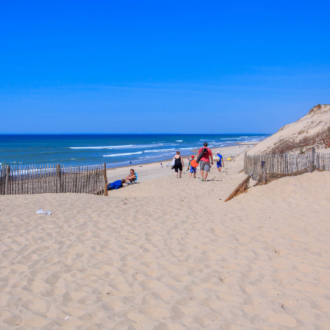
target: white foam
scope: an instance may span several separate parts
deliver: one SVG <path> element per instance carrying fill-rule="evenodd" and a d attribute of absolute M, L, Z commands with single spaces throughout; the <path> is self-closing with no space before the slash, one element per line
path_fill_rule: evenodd
<path fill-rule="evenodd" d="M 161 146 L 164 144 L 162 143 L 157 143 L 159 144 L 153 143 L 155 144 L 137 145 L 129 145 L 111 146 L 103 146 L 85 147 L 68 147 L 71 149 L 80 150 L 90 149 L 94 150 L 96 149 L 98 150 L 103 149 L 110 149 L 108 150 L 115 149 L 137 149 L 153 147 Z"/>
<path fill-rule="evenodd" d="M 115 157 L 126 156 L 138 154 L 142 154 L 142 151 L 138 151 L 140 152 L 127 153 L 115 154 L 107 155 L 103 155 L 103 157 Z"/>
<path fill-rule="evenodd" d="M 239 138 L 221 138 L 221 140 L 237 140 L 241 139 L 241 137 Z"/>
<path fill-rule="evenodd" d="M 147 150 L 143 151 L 146 153 L 157 152 L 161 152 L 172 151 L 176 149 L 174 148 L 170 148 L 172 149 L 161 149 L 151 150 Z"/>
<path fill-rule="evenodd" d="M 135 145 L 135 148 L 144 148 L 142 149 L 147 148 L 152 148 L 160 146 L 162 146 L 165 144 L 161 143 L 156 143 L 152 144 L 138 145 Z"/>
<path fill-rule="evenodd" d="M 123 149 L 127 148 L 131 148 L 135 146 L 133 145 L 124 145 L 120 146 L 103 146 L 87 147 L 68 147 L 71 149 L 118 149 L 123 148 Z"/>
<path fill-rule="evenodd" d="M 176 142 L 183 142 L 183 140 L 176 140 Z"/>

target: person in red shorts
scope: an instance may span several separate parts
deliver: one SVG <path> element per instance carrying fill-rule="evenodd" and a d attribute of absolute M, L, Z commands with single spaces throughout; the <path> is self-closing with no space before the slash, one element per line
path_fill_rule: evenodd
<path fill-rule="evenodd" d="M 210 160 L 211 158 L 211 163 L 213 166 L 213 158 L 212 151 L 207 147 L 208 145 L 206 141 L 204 144 L 204 147 L 200 148 L 199 153 L 199 157 L 202 152 L 202 154 L 200 160 L 200 168 L 202 179 L 200 180 L 205 181 L 207 180 L 208 173 L 210 170 L 211 165 L 210 164 Z"/>

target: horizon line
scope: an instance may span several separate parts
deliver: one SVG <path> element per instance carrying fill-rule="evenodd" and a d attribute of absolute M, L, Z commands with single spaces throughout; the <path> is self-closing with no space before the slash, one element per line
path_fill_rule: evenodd
<path fill-rule="evenodd" d="M 178 134 L 185 135 L 234 135 L 250 134 L 259 135 L 266 135 L 275 134 L 273 133 L 248 133 L 245 132 L 241 133 L 0 133 L 0 136 L 5 135 L 174 135 Z"/>

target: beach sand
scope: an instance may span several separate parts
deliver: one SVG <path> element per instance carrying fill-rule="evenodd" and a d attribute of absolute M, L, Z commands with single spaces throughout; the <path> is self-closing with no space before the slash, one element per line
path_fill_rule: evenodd
<path fill-rule="evenodd" d="M 252 187 L 249 191 L 224 204 L 225 199 L 245 177 L 241 161 L 225 162 L 224 172 L 218 173 L 213 166 L 207 182 L 190 178 L 186 173 L 181 180 L 174 177 L 174 172 L 157 164 L 146 165 L 139 169 L 139 183 L 116 191 L 110 191 L 108 197 L 90 195 L 58 194 L 0 196 L 0 270 L 0 329 L 139 329 L 143 330 L 212 329 L 330 329 L 330 199 L 330 172 L 317 172 L 281 179 L 264 186 Z M 126 169 L 108 170 L 109 182 L 127 173 Z M 245 150 L 236 146 L 222 151 L 225 158 Z M 52 211 L 52 216 L 35 214 L 41 208 Z"/>

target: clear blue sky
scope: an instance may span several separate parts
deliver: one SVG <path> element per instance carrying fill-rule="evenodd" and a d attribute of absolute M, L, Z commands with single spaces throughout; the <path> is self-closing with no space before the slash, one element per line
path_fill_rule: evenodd
<path fill-rule="evenodd" d="M 330 1 L 143 1 L 32 1 L 1 1 L 0 14 L 0 133 L 199 133 L 273 133 L 280 127 L 306 114 L 317 103 L 330 103 L 330 26 L 329 21 Z"/>

